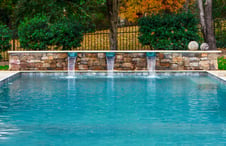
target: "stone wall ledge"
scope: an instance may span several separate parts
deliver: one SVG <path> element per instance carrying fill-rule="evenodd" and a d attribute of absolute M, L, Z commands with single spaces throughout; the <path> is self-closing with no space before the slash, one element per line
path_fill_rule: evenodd
<path fill-rule="evenodd" d="M 217 70 L 218 67 L 217 59 L 222 51 L 174 51 L 162 50 L 151 51 L 143 50 L 143 52 L 139 51 L 122 51 L 109 51 L 115 53 L 114 70 L 147 70 L 148 66 L 147 52 L 156 52 L 156 70 Z M 10 70 L 18 71 L 19 70 L 68 70 L 68 51 L 9 51 L 9 64 Z M 103 52 L 104 51 L 70 51 L 73 52 L 77 52 L 76 64 L 74 70 L 106 70 L 107 68 L 107 51 Z"/>
<path fill-rule="evenodd" d="M 16 53 L 69 53 L 73 52 L 82 53 L 106 53 L 110 52 L 119 53 L 144 53 L 148 52 L 165 53 L 222 53 L 222 51 L 218 50 L 211 50 L 205 51 L 199 50 L 195 51 L 185 50 L 114 50 L 116 51 L 112 50 L 79 50 L 69 51 L 63 50 L 65 51 L 8 51 L 9 54 Z"/>

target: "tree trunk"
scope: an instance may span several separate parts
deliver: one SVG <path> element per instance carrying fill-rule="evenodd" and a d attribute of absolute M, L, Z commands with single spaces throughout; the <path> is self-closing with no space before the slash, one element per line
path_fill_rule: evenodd
<path fill-rule="evenodd" d="M 110 49 L 113 50 L 117 50 L 118 46 L 117 35 L 118 19 L 118 0 L 107 0 L 108 15 L 110 27 L 110 34 L 109 39 L 110 37 L 109 41 L 110 39 Z"/>
<path fill-rule="evenodd" d="M 190 0 L 186 0 L 184 10 L 185 8 L 185 12 L 188 13 L 189 6 L 190 2 Z"/>
<path fill-rule="evenodd" d="M 200 16 L 201 29 L 204 37 L 205 42 L 208 43 L 210 51 L 211 50 L 215 50 L 217 49 L 215 36 L 214 33 L 214 23 L 212 15 L 212 0 L 206 0 L 205 5 L 204 7 L 203 0 L 196 0 L 198 1 L 198 5 Z"/>
<path fill-rule="evenodd" d="M 206 30 L 207 34 L 206 41 L 208 43 L 209 47 L 211 50 L 215 50 L 217 49 L 215 36 L 214 31 L 214 23 L 212 15 L 212 0 L 206 0 L 205 7 L 205 14 L 206 26 Z"/>
<path fill-rule="evenodd" d="M 206 40 L 207 33 L 206 28 L 205 16 L 203 4 L 203 0 L 198 0 L 198 5 L 200 17 L 201 29 L 201 30 L 203 34 L 204 39 L 206 42 L 207 38 Z"/>

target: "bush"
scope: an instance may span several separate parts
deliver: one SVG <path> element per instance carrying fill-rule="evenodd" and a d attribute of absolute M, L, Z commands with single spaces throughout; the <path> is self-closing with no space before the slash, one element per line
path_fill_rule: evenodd
<path fill-rule="evenodd" d="M 53 45 L 57 46 L 55 47 L 57 48 L 62 47 L 63 50 L 70 50 L 70 49 L 79 47 L 81 42 L 83 39 L 83 35 L 82 30 L 83 30 L 80 24 L 78 23 L 73 19 L 71 19 L 65 18 L 53 24 L 49 24 L 47 17 L 43 16 L 37 16 L 32 19 L 25 19 L 19 26 L 18 33 L 20 41 L 22 47 L 26 49 L 40 50 L 44 50 L 48 49 L 48 46 Z"/>
<path fill-rule="evenodd" d="M 222 57 L 219 57 L 218 60 L 218 69 L 221 70 L 226 70 L 226 57 L 225 59 L 223 55 Z"/>
<path fill-rule="evenodd" d="M 47 17 L 43 16 L 35 16 L 34 18 L 30 19 L 25 18 L 25 19 L 19 26 L 18 31 L 18 35 L 20 40 L 21 46 L 22 47 L 26 49 L 39 50 L 43 50 L 48 49 L 48 44 L 49 46 L 52 38 L 52 34 L 49 26 Z"/>
<path fill-rule="evenodd" d="M 194 16 L 193 14 L 187 13 L 188 14 L 183 13 L 181 14 L 165 14 L 159 15 L 161 14 L 144 17 L 139 20 L 138 25 L 140 26 L 139 31 L 140 33 L 139 40 L 142 44 L 143 45 L 150 45 L 151 48 L 158 50 L 186 50 L 189 42 L 194 40 L 198 42 L 200 38 L 198 34 L 198 21 Z"/>
<path fill-rule="evenodd" d="M 83 38 L 82 28 L 80 24 L 74 20 L 66 18 L 52 25 L 51 28 L 52 34 L 53 32 L 52 44 L 57 46 L 58 47 L 62 47 L 63 50 L 69 50 L 73 48 L 76 48 L 82 45 L 80 43 L 82 42 Z"/>
<path fill-rule="evenodd" d="M 0 70 L 8 70 L 9 69 L 9 65 L 4 65 L 6 66 L 0 66 Z"/>
<path fill-rule="evenodd" d="M 10 40 L 11 42 L 11 36 L 9 28 L 5 25 L 0 24 L 0 52 L 3 51 L 9 50 L 11 47 Z"/>

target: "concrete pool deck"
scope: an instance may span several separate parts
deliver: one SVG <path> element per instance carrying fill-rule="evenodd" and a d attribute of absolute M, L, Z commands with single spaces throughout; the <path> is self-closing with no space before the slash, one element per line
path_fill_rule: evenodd
<path fill-rule="evenodd" d="M 0 82 L 5 80 L 12 76 L 13 76 L 18 73 L 20 72 L 18 71 L 0 71 Z"/>
<path fill-rule="evenodd" d="M 223 80 L 224 81 L 226 81 L 226 71 L 207 71 L 208 73 L 217 77 Z"/>

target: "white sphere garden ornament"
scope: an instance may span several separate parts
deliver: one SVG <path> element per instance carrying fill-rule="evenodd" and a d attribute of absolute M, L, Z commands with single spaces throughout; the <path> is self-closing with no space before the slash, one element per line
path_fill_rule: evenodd
<path fill-rule="evenodd" d="M 202 43 L 200 47 L 201 50 L 208 50 L 209 49 L 209 45 L 206 43 Z"/>
<path fill-rule="evenodd" d="M 191 41 L 188 45 L 189 50 L 198 50 L 199 46 L 198 42 L 194 41 Z"/>

